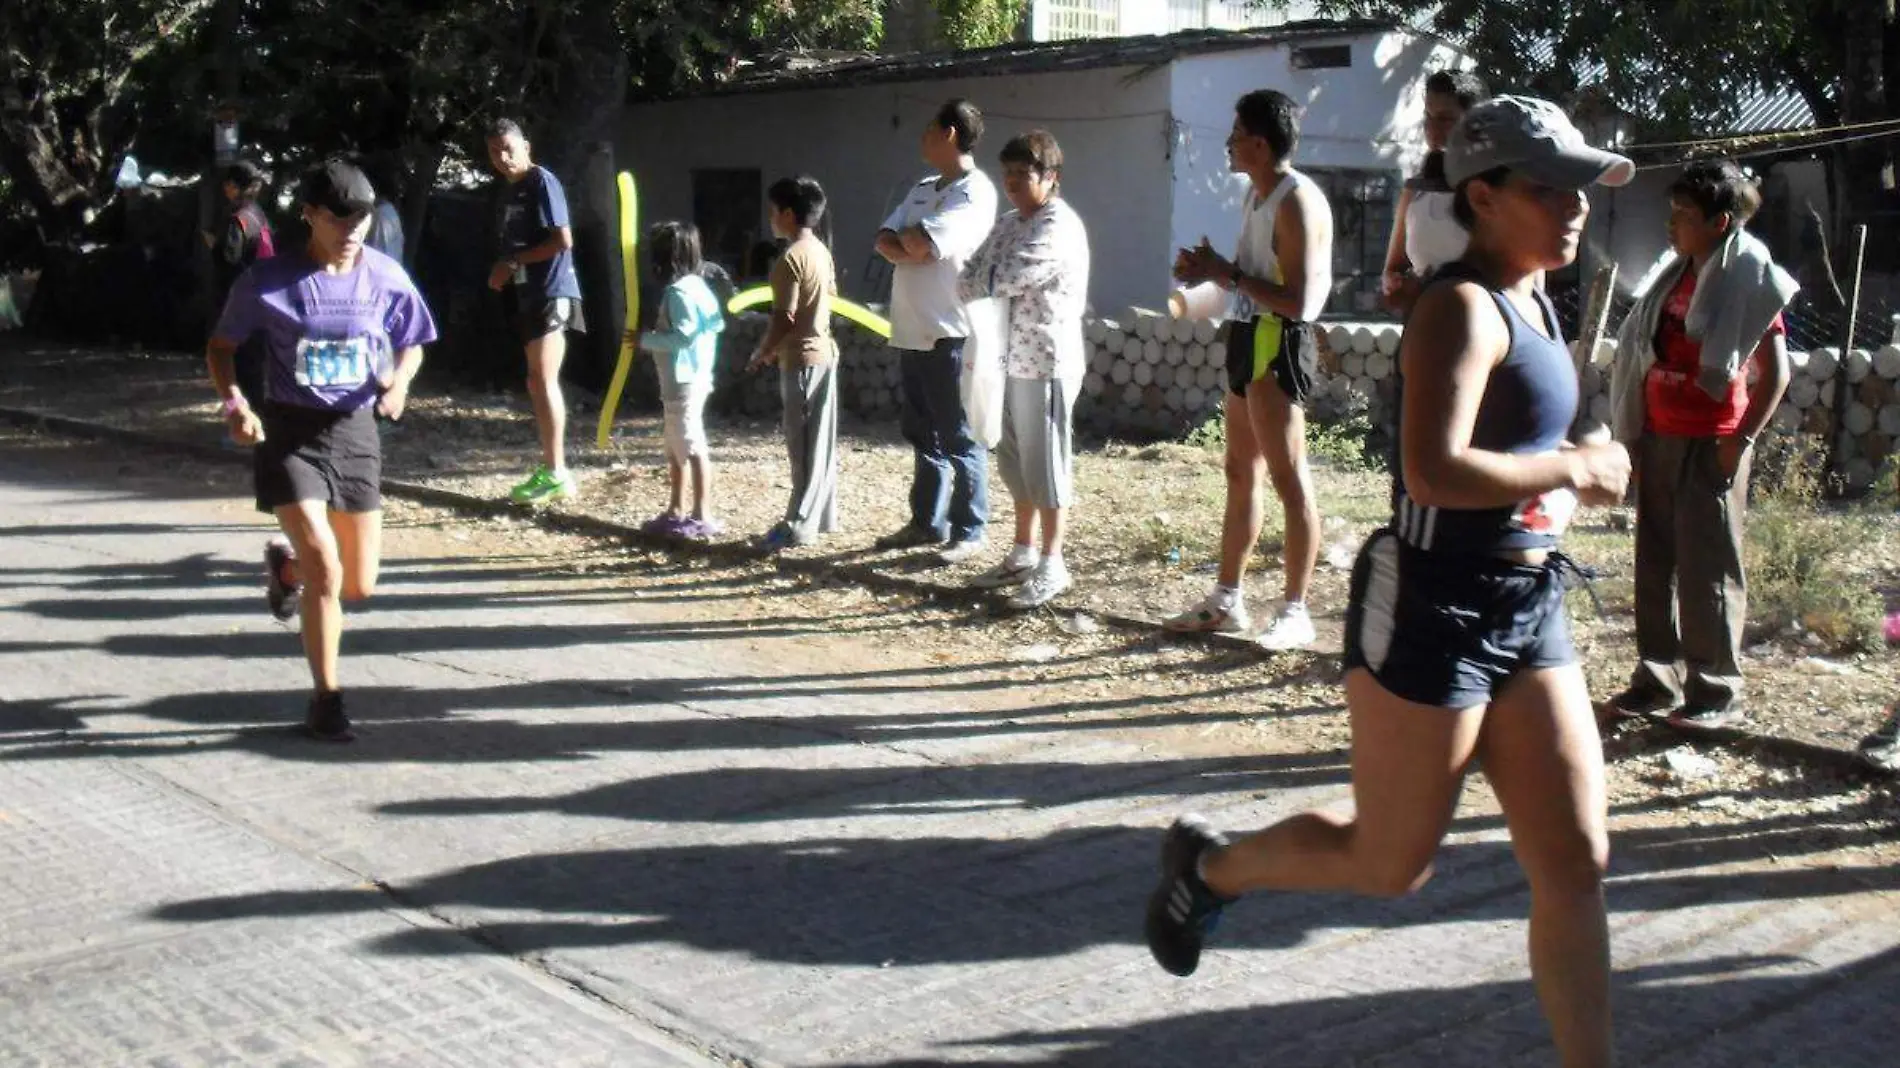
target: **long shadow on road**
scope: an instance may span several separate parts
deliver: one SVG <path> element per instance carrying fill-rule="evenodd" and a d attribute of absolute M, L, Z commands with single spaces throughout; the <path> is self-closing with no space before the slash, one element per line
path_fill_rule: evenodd
<path fill-rule="evenodd" d="M 156 910 L 162 920 L 200 922 L 268 916 L 313 918 L 389 907 L 390 900 L 444 914 L 473 936 L 458 951 L 525 954 L 676 944 L 720 954 L 806 966 L 892 968 L 1050 959 L 1105 946 L 1125 946 L 1131 962 L 1140 962 L 1140 906 L 1150 886 L 1156 831 L 1105 826 L 1018 839 L 809 837 L 783 843 L 615 849 L 523 856 L 457 869 L 388 889 L 266 893 L 181 902 Z M 1049 1029 L 982 1040 L 1009 1050 L 1008 1064 L 1043 1046 L 1059 1064 L 1497 1064 L 1543 1041 L 1527 983 L 1491 983 L 1390 995 L 1342 996 L 1320 984 L 1309 999 L 1236 1013 L 1203 1014 L 1116 1028 Z M 1453 845 L 1444 850 L 1441 883 L 1412 898 L 1385 902 L 1330 895 L 1268 896 L 1237 909 L 1218 937 L 1225 949 L 1294 951 L 1296 967 L 1317 967 L 1322 952 L 1353 953 L 1353 931 L 1452 924 L 1441 952 L 1511 967 L 1523 953 L 1516 935 L 1499 942 L 1495 922 L 1523 919 L 1529 905 L 1507 845 L 1489 841 Z M 1707 841 L 1677 850 L 1673 830 L 1635 831 L 1641 869 L 1610 889 L 1613 911 L 1651 913 L 1716 902 L 1760 903 L 1748 921 L 1785 938 L 1775 915 L 1779 902 L 1900 889 L 1900 870 L 1848 873 L 1821 869 L 1741 873 L 1706 871 Z M 1639 967 L 1622 978 L 1626 1032 L 1662 1047 L 1677 1043 L 1685 1026 L 1702 1036 L 1800 1004 L 1822 978 L 1770 938 L 1758 957 L 1677 964 L 1699 980 L 1694 986 L 1639 988 L 1660 969 Z M 1778 1061 L 1786 1064 L 1873 1065 L 1863 1034 L 1805 1034 L 1808 1050 L 1839 1048 L 1840 1059 Z M 441 953 L 444 940 L 418 932 L 385 937 L 371 947 L 392 954 Z M 1893 953 L 1871 954 L 1853 973 L 1890 980 L 1897 975 Z M 1802 981 L 1714 977 L 1769 967 L 1807 972 Z M 736 782 L 747 771 L 703 781 L 705 791 Z M 1378 957 L 1360 948 L 1361 967 L 1376 970 Z M 624 965 L 638 983 L 638 955 Z M 1381 1062 L 1396 1047 L 1412 1056 Z M 1738 844 L 1754 829 L 1737 828 Z"/>

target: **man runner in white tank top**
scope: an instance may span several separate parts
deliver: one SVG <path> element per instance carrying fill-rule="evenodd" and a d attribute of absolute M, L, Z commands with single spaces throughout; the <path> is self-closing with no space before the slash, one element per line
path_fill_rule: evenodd
<path fill-rule="evenodd" d="M 1333 222 L 1329 204 L 1318 186 L 1289 165 L 1298 140 L 1301 107 L 1279 91 L 1260 90 L 1241 97 L 1227 145 L 1231 169 L 1249 176 L 1252 186 L 1246 201 L 1237 255 L 1232 262 L 1220 256 L 1207 241 L 1177 254 L 1175 276 L 1188 285 L 1212 281 L 1233 292 L 1226 357 L 1230 390 L 1224 402 L 1227 491 L 1217 585 L 1202 602 L 1167 621 L 1169 630 L 1252 633 L 1241 585 L 1245 567 L 1259 540 L 1264 520 L 1263 475 L 1270 477 L 1285 513 L 1284 599 L 1257 638 L 1262 647 L 1275 652 L 1308 646 L 1316 638 L 1305 600 L 1317 559 L 1320 521 L 1306 456 L 1304 404 L 1313 386 L 1318 351 L 1314 325 L 1331 291 Z"/>

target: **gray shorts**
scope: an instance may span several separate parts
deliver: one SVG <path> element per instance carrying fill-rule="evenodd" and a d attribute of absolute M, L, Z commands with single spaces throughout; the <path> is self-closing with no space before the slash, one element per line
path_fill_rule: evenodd
<path fill-rule="evenodd" d="M 1073 470 L 1072 407 L 1080 382 L 1045 379 L 1007 378 L 1001 436 L 995 452 L 999 471 L 1013 498 L 1041 508 L 1067 507 L 1074 501 Z"/>

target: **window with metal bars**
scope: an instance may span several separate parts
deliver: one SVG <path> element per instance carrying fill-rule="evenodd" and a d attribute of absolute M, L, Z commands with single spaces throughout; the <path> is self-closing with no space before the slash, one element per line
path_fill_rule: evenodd
<path fill-rule="evenodd" d="M 1046 0 L 1046 31 L 1048 40 L 1065 40 L 1117 36 L 1120 31 L 1120 0 Z"/>
<path fill-rule="evenodd" d="M 1383 316 L 1381 278 L 1400 185 L 1400 175 L 1393 171 L 1335 168 L 1300 168 L 1326 193 L 1334 217 L 1333 290 L 1324 313 L 1334 316 Z"/>

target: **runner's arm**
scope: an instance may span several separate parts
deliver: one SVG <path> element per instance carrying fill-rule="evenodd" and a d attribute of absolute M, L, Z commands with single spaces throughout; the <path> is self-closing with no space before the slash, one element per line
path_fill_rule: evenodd
<path fill-rule="evenodd" d="M 1404 388 L 1400 432 L 1406 494 L 1423 506 L 1458 509 L 1497 509 L 1557 489 L 1593 490 L 1614 476 L 1599 469 L 1610 449 L 1622 453 L 1620 445 L 1587 446 L 1539 455 L 1511 454 L 1475 448 L 1470 444 L 1489 377 L 1511 347 L 1508 328 L 1489 294 L 1475 283 L 1435 286 L 1422 296 L 1413 311 L 1400 351 Z"/>
<path fill-rule="evenodd" d="M 236 343 L 214 336 L 207 344 L 207 369 L 215 392 L 221 405 L 233 401 L 243 405 L 245 401 L 236 379 L 235 368 L 235 355 L 238 347 Z"/>
<path fill-rule="evenodd" d="M 573 247 L 573 240 L 571 228 L 566 226 L 553 227 L 547 238 L 538 244 L 514 253 L 506 258 L 518 264 L 536 263 L 549 260 Z"/>
<path fill-rule="evenodd" d="M 1257 304 L 1288 320 L 1305 321 L 1318 316 L 1309 313 L 1310 299 L 1331 288 L 1332 235 L 1330 217 L 1323 195 L 1316 188 L 1302 187 L 1281 202 L 1275 224 L 1275 252 L 1285 283 L 1241 274 L 1235 288 Z M 1288 269 L 1287 264 L 1298 264 L 1296 269 Z"/>
<path fill-rule="evenodd" d="M 387 392 L 400 391 L 405 394 L 419 371 L 424 357 L 424 348 L 420 345 L 411 345 L 402 349 L 397 355 L 393 372 L 393 380 Z"/>

